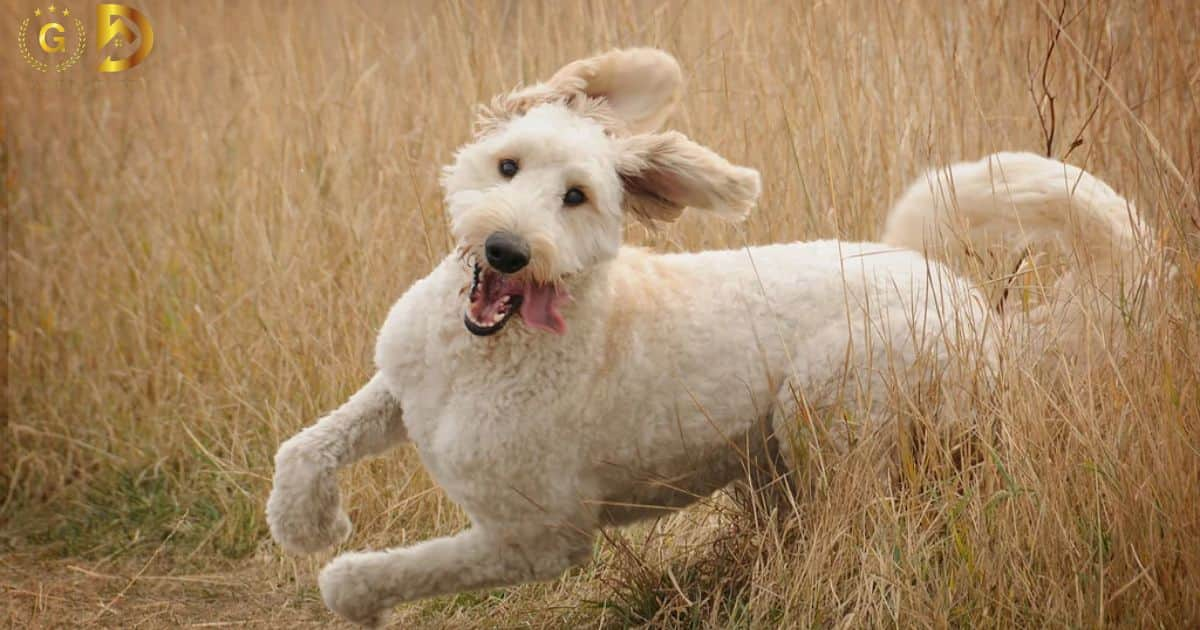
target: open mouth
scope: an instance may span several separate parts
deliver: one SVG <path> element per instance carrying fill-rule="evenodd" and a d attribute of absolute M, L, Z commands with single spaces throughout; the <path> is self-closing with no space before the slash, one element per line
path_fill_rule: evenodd
<path fill-rule="evenodd" d="M 513 315 L 520 313 L 526 324 L 533 328 L 561 334 L 566 332 L 565 322 L 559 311 L 559 307 L 571 298 L 555 285 L 529 281 L 499 272 L 475 263 L 469 297 L 469 303 L 464 316 L 464 322 L 467 329 L 476 336 L 488 336 L 499 332 Z"/>
<path fill-rule="evenodd" d="M 521 283 L 490 269 L 485 269 L 475 263 L 469 298 L 470 302 L 464 317 L 464 323 L 469 331 L 478 336 L 488 336 L 500 331 L 511 317 L 520 310 L 524 297 L 524 290 Z"/>

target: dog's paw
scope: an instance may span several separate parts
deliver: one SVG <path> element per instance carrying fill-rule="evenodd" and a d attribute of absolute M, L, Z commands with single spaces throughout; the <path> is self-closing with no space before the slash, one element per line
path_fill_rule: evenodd
<path fill-rule="evenodd" d="M 331 514 L 324 514 L 285 512 L 276 518 L 268 518 L 271 536 L 288 553 L 299 555 L 313 554 L 334 547 L 348 539 L 354 529 L 345 511 L 338 508 Z"/>
<path fill-rule="evenodd" d="M 320 573 L 318 581 L 323 601 L 330 610 L 347 620 L 366 627 L 376 628 L 382 627 L 387 620 L 391 607 L 372 586 L 373 580 L 364 554 L 351 553 L 340 556 L 327 565 Z"/>
<path fill-rule="evenodd" d="M 278 454 L 274 485 L 267 503 L 267 520 L 272 537 L 288 552 L 296 554 L 310 554 L 332 547 L 346 540 L 353 530 L 350 519 L 341 508 L 336 478 L 332 470 L 285 445 Z"/>

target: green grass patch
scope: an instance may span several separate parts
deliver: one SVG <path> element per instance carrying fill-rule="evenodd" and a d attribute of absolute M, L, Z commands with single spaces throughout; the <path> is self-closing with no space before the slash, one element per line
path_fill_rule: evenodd
<path fill-rule="evenodd" d="M 260 503 L 218 482 L 198 483 L 184 471 L 157 467 L 114 470 L 95 479 L 83 489 L 13 521 L 12 529 L 24 533 L 30 541 L 59 555 L 93 559 L 148 554 L 160 549 L 159 553 L 181 559 L 215 553 L 233 559 L 249 556 L 265 533 Z"/>

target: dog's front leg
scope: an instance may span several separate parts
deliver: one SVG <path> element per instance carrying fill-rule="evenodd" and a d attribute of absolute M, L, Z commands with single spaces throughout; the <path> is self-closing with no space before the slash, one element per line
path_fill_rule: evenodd
<path fill-rule="evenodd" d="M 381 624 L 392 607 L 403 602 L 433 596 L 477 589 L 554 579 L 573 566 L 580 564 L 590 557 L 592 536 L 541 529 L 522 533 L 498 526 L 494 534 L 485 529 L 473 528 L 454 536 L 430 540 L 405 548 L 376 552 L 345 553 L 321 570 L 319 581 L 322 597 L 329 608 L 344 618 L 363 625 L 374 626 Z"/>
<path fill-rule="evenodd" d="M 351 532 L 351 523 L 341 508 L 335 470 L 367 456 L 378 454 L 408 438 L 399 404 L 389 391 L 380 374 L 376 374 L 366 385 L 339 408 L 283 443 L 276 454 L 274 483 L 267 505 L 267 518 L 272 536 L 285 549 L 294 553 L 312 553 L 342 542 Z"/>

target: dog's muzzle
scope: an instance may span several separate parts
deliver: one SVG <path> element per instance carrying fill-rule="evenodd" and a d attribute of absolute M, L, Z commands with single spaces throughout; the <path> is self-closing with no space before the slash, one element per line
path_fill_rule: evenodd
<path fill-rule="evenodd" d="M 519 313 L 528 327 L 560 334 L 567 332 L 560 309 L 571 297 L 558 283 L 541 281 L 520 272 L 530 264 L 531 254 L 529 243 L 522 237 L 507 231 L 498 231 L 488 236 L 484 244 L 485 261 L 476 261 L 473 267 L 467 307 L 464 317 L 466 328 L 476 336 L 488 336 L 499 332 L 508 320 Z"/>

